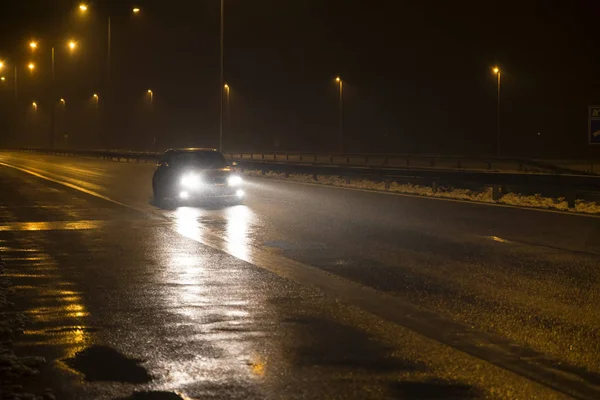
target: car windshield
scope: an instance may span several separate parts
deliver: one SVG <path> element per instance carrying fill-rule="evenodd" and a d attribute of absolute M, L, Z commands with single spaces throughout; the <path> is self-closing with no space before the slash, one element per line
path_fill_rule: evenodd
<path fill-rule="evenodd" d="M 173 157 L 172 164 L 175 166 L 187 166 L 192 165 L 204 169 L 217 169 L 227 167 L 227 162 L 221 152 L 207 152 L 193 152 L 177 154 Z"/>

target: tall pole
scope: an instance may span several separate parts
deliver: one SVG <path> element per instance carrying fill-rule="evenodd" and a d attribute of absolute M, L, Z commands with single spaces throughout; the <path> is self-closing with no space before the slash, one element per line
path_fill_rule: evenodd
<path fill-rule="evenodd" d="M 104 126 L 106 130 L 107 136 L 107 148 L 109 152 L 111 149 L 111 137 L 110 116 L 108 111 L 110 106 L 111 96 L 110 84 L 111 66 L 111 19 L 108 15 L 107 32 L 107 89 L 106 98 L 108 101 L 107 105 L 104 107 L 105 111 L 105 122 Z"/>
<path fill-rule="evenodd" d="M 223 152 L 223 104 L 224 70 L 224 0 L 220 0 L 220 113 L 219 136 L 219 151 Z"/>
<path fill-rule="evenodd" d="M 18 79 L 17 66 L 15 66 L 14 69 L 14 86 L 15 102 L 19 101 L 18 100 Z"/>
<path fill-rule="evenodd" d="M 500 144 L 500 102 L 501 80 L 501 71 L 498 70 L 497 75 L 497 156 L 500 156 L 501 149 Z"/>
<path fill-rule="evenodd" d="M 55 88 L 55 49 L 53 46 L 51 49 L 51 72 L 52 76 L 51 89 L 50 114 L 50 148 L 53 149 L 54 147 L 54 127 L 55 123 L 54 119 L 55 115 L 55 106 L 54 102 Z"/>
<path fill-rule="evenodd" d="M 340 78 L 339 83 L 339 126 L 340 134 L 339 132 L 340 137 L 339 138 L 340 152 L 343 153 L 344 151 L 343 125 L 343 82 Z"/>

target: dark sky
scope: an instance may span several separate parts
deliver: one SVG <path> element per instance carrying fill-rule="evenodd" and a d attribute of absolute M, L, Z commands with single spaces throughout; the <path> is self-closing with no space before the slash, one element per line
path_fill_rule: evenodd
<path fill-rule="evenodd" d="M 585 157 L 594 155 L 587 144 L 587 105 L 600 102 L 600 55 L 597 36 L 600 2 L 591 0 L 563 1 L 485 1 L 227 0 L 225 20 L 225 79 L 232 88 L 224 142 L 229 149 L 326 151 L 338 148 L 338 91 L 334 78 L 339 74 L 344 80 L 344 131 L 346 151 L 492 154 L 495 149 L 496 111 L 496 80 L 490 69 L 497 63 L 503 71 L 501 111 L 502 147 L 505 154 L 558 157 Z M 1 92 L 5 124 L 19 117 L 19 134 L 10 136 L 16 145 L 47 146 L 51 94 L 49 45 L 56 44 L 55 98 L 66 97 L 67 109 L 57 111 L 56 131 L 69 133 L 68 146 L 100 147 L 106 144 L 106 129 L 110 129 L 114 147 L 149 149 L 155 135 L 159 146 L 216 146 L 219 117 L 219 0 L 173 1 L 92 1 L 85 19 L 77 15 L 77 1 L 23 0 L 4 2 L 0 22 L 0 57 L 12 66 L 17 61 L 21 66 L 33 57 L 40 66 L 33 76 L 22 72 L 19 82 L 19 108 L 15 111 L 11 80 Z M 106 29 L 108 14 L 112 25 L 111 85 L 106 84 Z M 63 43 L 72 36 L 81 44 L 76 53 L 70 56 Z M 41 45 L 34 56 L 27 50 L 28 39 L 37 38 Z M 91 93 L 100 93 L 100 110 L 94 109 Z M 154 111 L 150 110 L 146 89 L 154 91 Z M 39 104 L 38 113 L 33 116 L 30 105 L 34 98 Z M 135 18 L 130 11 L 135 4 L 143 10 Z"/>

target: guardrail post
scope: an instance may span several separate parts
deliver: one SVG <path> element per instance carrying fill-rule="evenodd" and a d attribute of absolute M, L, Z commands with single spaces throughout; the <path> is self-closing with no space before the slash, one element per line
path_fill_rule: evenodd
<path fill-rule="evenodd" d="M 433 181 L 432 184 L 432 193 L 435 194 L 438 192 L 438 183 L 435 181 Z"/>
<path fill-rule="evenodd" d="M 500 185 L 493 185 L 492 192 L 492 199 L 495 201 L 499 201 L 502 196 L 502 189 Z"/>

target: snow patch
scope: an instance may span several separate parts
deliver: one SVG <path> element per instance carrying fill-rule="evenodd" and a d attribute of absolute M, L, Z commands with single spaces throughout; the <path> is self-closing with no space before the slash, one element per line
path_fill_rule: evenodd
<path fill-rule="evenodd" d="M 244 170 L 245 174 L 252 176 L 262 177 L 300 182 L 378 191 L 385 191 L 441 198 L 445 198 L 487 203 L 494 203 L 526 207 L 548 209 L 590 214 L 600 214 L 600 203 L 582 200 L 576 200 L 574 209 L 569 209 L 567 200 L 563 197 L 555 198 L 543 196 L 539 194 L 531 195 L 526 195 L 515 193 L 504 194 L 498 201 L 494 201 L 491 187 L 481 190 L 475 190 L 447 187 L 439 187 L 435 194 L 431 187 L 403 183 L 391 182 L 388 190 L 385 183 L 361 178 L 354 178 L 348 179 L 337 176 L 326 175 L 319 175 L 316 181 L 311 174 L 286 174 L 269 171 L 263 174 L 260 170 Z"/>

